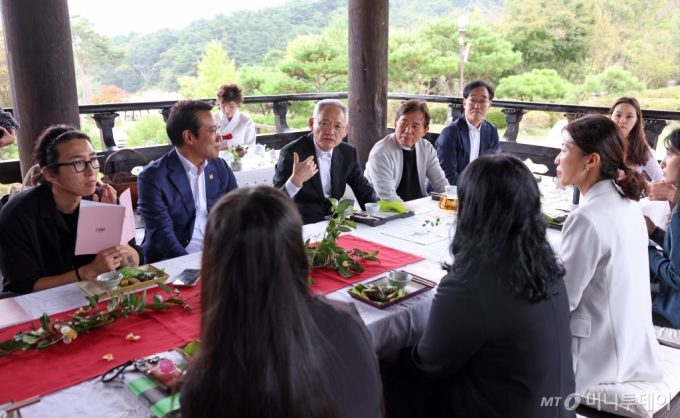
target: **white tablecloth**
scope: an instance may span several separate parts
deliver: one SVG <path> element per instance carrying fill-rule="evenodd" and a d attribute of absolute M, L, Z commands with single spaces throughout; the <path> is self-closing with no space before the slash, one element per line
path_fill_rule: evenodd
<path fill-rule="evenodd" d="M 437 208 L 437 202 L 428 197 L 408 203 L 417 213 L 416 217 L 396 220 L 375 228 L 359 224 L 353 235 L 407 252 L 422 256 L 425 260 L 408 265 L 403 269 L 437 282 L 444 274 L 440 262 L 449 261 L 448 248 L 454 225 L 445 224 L 452 220 L 451 214 Z M 120 380 L 105 385 L 95 378 L 72 387 L 44 396 L 41 402 L 22 410 L 22 417 L 69 417 L 73 416 L 92 417 L 146 417 L 152 414 L 127 390 Z M 401 348 L 417 343 L 424 329 L 436 289 L 420 295 L 384 310 L 379 310 L 351 298 L 344 289 L 328 294 L 329 298 L 355 304 L 372 337 L 373 346 L 380 357 L 384 359 L 392 358 Z M 86 305 L 83 295 L 75 283 L 41 292 L 17 297 L 16 301 L 35 319 L 45 312 L 52 314 Z M 172 282 L 185 268 L 200 268 L 201 252 L 153 264 L 169 273 Z M 317 239 L 323 234 L 326 222 L 304 226 L 303 237 Z M 437 219 L 443 220 L 438 227 L 430 229 L 421 226 L 422 219 Z M 427 245 L 413 241 L 436 234 L 442 237 Z M 553 245 L 559 245 L 559 231 L 549 230 L 548 235 Z M 400 239 L 390 234 L 401 233 L 408 239 Z"/>

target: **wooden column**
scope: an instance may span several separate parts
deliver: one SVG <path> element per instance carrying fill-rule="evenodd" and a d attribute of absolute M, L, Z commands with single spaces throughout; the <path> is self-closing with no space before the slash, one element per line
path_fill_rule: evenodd
<path fill-rule="evenodd" d="M 348 96 L 350 129 L 348 135 L 349 143 L 357 148 L 362 167 L 365 167 L 368 156 L 374 144 L 386 135 L 387 114 L 388 54 L 389 0 L 349 0 L 349 98 Z"/>
<path fill-rule="evenodd" d="M 32 155 L 35 141 L 43 129 L 49 125 L 63 123 L 79 126 L 79 112 L 68 6 L 68 0 L 1 0 L 2 22 L 6 47 L 14 114 L 21 127 L 17 134 L 18 150 L 20 159 L 22 175 L 33 165 Z"/>

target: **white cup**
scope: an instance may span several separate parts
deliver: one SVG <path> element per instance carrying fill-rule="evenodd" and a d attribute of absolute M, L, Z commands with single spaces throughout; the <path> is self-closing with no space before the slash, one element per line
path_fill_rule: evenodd
<path fill-rule="evenodd" d="M 370 216 L 375 216 L 378 212 L 380 208 L 380 205 L 377 203 L 366 203 L 365 205 L 366 211 L 369 215 Z"/>
<path fill-rule="evenodd" d="M 447 198 L 454 199 L 458 197 L 457 194 L 457 186 L 455 185 L 447 185 L 449 186 L 445 186 L 445 193 L 447 197 Z"/>

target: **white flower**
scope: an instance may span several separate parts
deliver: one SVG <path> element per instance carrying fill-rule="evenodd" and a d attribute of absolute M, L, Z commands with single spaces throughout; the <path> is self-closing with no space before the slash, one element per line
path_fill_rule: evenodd
<path fill-rule="evenodd" d="M 66 325 L 65 325 L 60 328 L 60 331 L 64 337 L 63 338 L 63 342 L 66 344 L 73 342 L 71 341 L 77 338 L 77 332 L 73 329 L 70 327 Z"/>
<path fill-rule="evenodd" d="M 126 338 L 127 341 L 135 341 L 139 339 L 140 337 L 141 336 L 136 336 L 132 334 L 134 333 L 131 333 L 127 335 Z"/>
<path fill-rule="evenodd" d="M 109 354 L 104 355 L 102 358 L 107 361 L 112 361 L 114 359 L 113 354 L 109 353 Z"/>

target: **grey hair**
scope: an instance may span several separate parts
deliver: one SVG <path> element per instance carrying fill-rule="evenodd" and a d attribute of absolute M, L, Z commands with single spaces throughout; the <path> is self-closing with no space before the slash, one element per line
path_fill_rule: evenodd
<path fill-rule="evenodd" d="M 324 107 L 330 106 L 335 107 L 341 109 L 345 117 L 346 122 L 348 123 L 349 116 L 348 112 L 348 108 L 343 103 L 338 100 L 334 99 L 324 99 L 317 102 L 314 109 L 313 116 L 314 120 L 317 120 L 319 115 Z"/>

